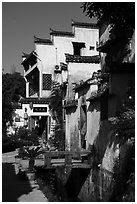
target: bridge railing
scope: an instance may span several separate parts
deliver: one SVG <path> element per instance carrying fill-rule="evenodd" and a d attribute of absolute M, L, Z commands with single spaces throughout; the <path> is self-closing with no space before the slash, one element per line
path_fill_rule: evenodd
<path fill-rule="evenodd" d="M 71 165 L 72 163 L 72 159 L 82 160 L 80 161 L 82 162 L 84 157 L 87 157 L 87 159 L 90 153 L 90 152 L 86 150 L 84 151 L 52 151 L 54 152 L 49 151 L 45 151 L 44 156 L 44 165 L 48 167 L 50 167 L 52 165 L 51 162 L 52 159 L 57 159 L 61 158 L 65 159 L 65 160 L 64 164 L 67 165 Z"/>

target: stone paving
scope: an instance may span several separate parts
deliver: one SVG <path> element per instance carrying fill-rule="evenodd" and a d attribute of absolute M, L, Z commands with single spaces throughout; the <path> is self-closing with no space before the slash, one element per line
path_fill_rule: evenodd
<path fill-rule="evenodd" d="M 18 177 L 16 168 L 15 167 L 15 155 L 17 155 L 17 152 L 15 151 L 13 152 L 11 152 L 2 154 L 2 201 L 5 202 L 48 202 L 48 200 L 45 196 L 40 190 L 38 184 L 33 181 L 27 180 L 22 180 Z"/>

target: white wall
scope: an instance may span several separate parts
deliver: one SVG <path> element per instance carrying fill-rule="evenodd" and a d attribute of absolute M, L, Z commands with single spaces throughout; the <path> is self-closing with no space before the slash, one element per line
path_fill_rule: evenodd
<path fill-rule="evenodd" d="M 73 46 L 72 42 L 81 42 L 85 43 L 86 48 L 82 48 L 82 56 L 87 56 L 98 55 L 98 53 L 96 50 L 96 42 L 98 41 L 99 37 L 99 33 L 98 29 L 94 29 L 84 28 L 75 27 L 75 33 L 74 37 L 60 36 L 51 36 L 53 40 L 53 45 L 44 44 L 40 44 L 36 43 L 35 46 L 36 52 L 39 58 L 37 62 L 38 64 L 38 69 L 39 69 L 41 73 L 48 73 L 52 74 L 52 79 L 54 79 L 54 69 L 56 64 L 60 66 L 60 62 L 66 63 L 65 58 L 65 53 L 73 54 Z M 83 68 L 83 72 L 88 71 L 84 68 L 92 65 L 91 64 L 87 64 L 73 63 L 70 68 L 70 73 L 72 68 L 74 65 L 74 72 L 82 72 L 82 66 Z M 40 96 L 45 97 L 46 95 L 45 91 L 43 92 L 41 86 L 40 95 Z M 95 46 L 95 50 L 90 50 L 90 46 Z M 89 67 L 88 75 L 90 75 L 90 69 Z M 91 68 L 93 69 L 97 67 L 96 65 L 93 65 L 94 68 Z M 91 69 L 91 74 L 92 74 L 92 70 Z"/>

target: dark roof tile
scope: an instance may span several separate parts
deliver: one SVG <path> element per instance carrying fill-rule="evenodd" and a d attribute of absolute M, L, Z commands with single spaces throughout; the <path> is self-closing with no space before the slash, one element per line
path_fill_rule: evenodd
<path fill-rule="evenodd" d="M 100 56 L 99 55 L 91 56 L 83 56 L 71 55 L 66 53 L 65 55 L 66 57 L 66 62 L 70 62 L 81 63 L 100 63 Z"/>
<path fill-rule="evenodd" d="M 21 98 L 20 101 L 20 103 L 22 103 L 26 104 L 31 102 L 37 104 L 41 103 L 48 104 L 49 102 L 49 98 Z"/>
<path fill-rule="evenodd" d="M 35 36 L 34 37 L 34 43 L 45 44 L 52 45 L 53 44 L 51 40 L 49 39 L 45 39 L 39 38 Z"/>
<path fill-rule="evenodd" d="M 61 36 L 74 37 L 74 34 L 72 32 L 60 31 L 56 31 L 52 29 L 50 29 L 50 35 Z"/>
<path fill-rule="evenodd" d="M 98 28 L 97 24 L 93 23 L 89 23 L 77 22 L 73 20 L 72 21 L 71 25 L 74 26 L 78 27 L 91 28 L 98 29 Z"/>

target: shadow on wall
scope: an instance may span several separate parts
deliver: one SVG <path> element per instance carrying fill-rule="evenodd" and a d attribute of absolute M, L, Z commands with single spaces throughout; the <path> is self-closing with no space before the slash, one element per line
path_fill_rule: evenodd
<path fill-rule="evenodd" d="M 21 196 L 25 194 L 27 194 L 32 191 L 32 189 L 29 183 L 29 181 L 25 180 L 26 181 L 20 180 L 20 179 L 15 173 L 15 171 L 14 164 L 10 163 L 3 163 L 2 166 L 2 202 L 19 202 L 18 198 Z"/>
<path fill-rule="evenodd" d="M 111 123 L 110 125 L 109 121 L 102 121 L 100 125 L 99 133 L 94 142 L 95 147 L 98 155 L 98 163 L 101 164 L 102 164 L 102 160 L 106 151 L 108 144 L 110 147 L 113 141 L 114 137 L 113 131 L 111 129 Z"/>
<path fill-rule="evenodd" d="M 77 198 L 80 191 L 83 185 L 87 178 L 90 171 L 90 169 L 78 168 L 72 168 L 71 174 L 70 174 L 67 182 L 65 186 L 66 191 L 69 198 Z"/>
<path fill-rule="evenodd" d="M 80 201 L 80 200 L 78 197 L 78 195 L 83 185 L 87 178 L 90 171 L 90 169 L 82 168 L 73 168 L 69 166 L 64 167 L 62 166 L 63 167 L 58 167 L 56 170 L 56 189 L 58 194 L 61 199 L 61 201 L 73 202 Z"/>

